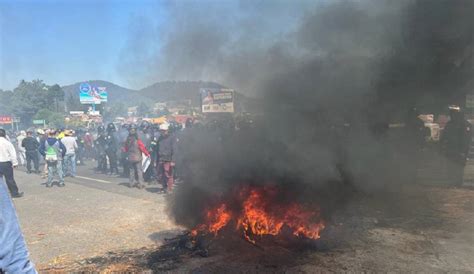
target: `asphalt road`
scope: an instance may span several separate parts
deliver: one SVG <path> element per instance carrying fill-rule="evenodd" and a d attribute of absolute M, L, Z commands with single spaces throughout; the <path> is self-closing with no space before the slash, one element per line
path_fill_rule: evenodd
<path fill-rule="evenodd" d="M 152 246 L 161 243 L 163 239 L 180 231 L 166 215 L 165 195 L 157 193 L 159 187 L 153 184 L 142 190 L 128 187 L 127 179 L 98 174 L 93 171 L 94 162 L 90 162 L 88 166 L 78 167 L 78 176 L 74 178 L 66 178 L 66 186 L 62 188 L 55 185 L 51 188 L 46 188 L 44 184 L 46 180 L 35 174 L 27 174 L 23 167 L 15 170 L 15 178 L 20 189 L 26 195 L 14 201 L 25 237 L 33 260 L 40 268 L 75 261 L 80 259 L 104 254 L 110 251 L 117 251 Z"/>
<path fill-rule="evenodd" d="M 175 225 L 166 214 L 166 202 L 167 196 L 158 193 L 159 187 L 155 185 L 151 185 L 142 190 L 128 187 L 128 179 L 120 178 L 95 173 L 93 169 L 95 163 L 90 161 L 88 166 L 78 167 L 78 176 L 74 178 L 66 178 L 66 187 L 62 188 L 56 186 L 47 189 L 44 184 L 46 180 L 35 174 L 27 174 L 24 168 L 20 168 L 15 171 L 15 177 L 21 191 L 25 191 L 25 196 L 14 201 L 32 259 L 40 269 L 53 269 L 86 258 L 104 255 L 111 251 L 117 252 L 155 246 L 161 244 L 166 237 L 171 237 L 182 229 Z M 434 167 L 421 174 L 424 180 L 432 184 L 439 184 L 434 180 L 442 170 L 436 172 Z M 467 167 L 465 176 L 467 180 L 473 177 L 474 165 L 471 161 Z M 465 228 L 470 226 L 471 215 L 462 215 L 462 219 L 469 220 L 469 224 L 461 225 Z M 449 250 L 465 250 L 463 244 Z M 464 195 L 464 190 L 453 189 L 449 191 L 458 193 Z M 465 235 L 473 232 L 464 232 L 458 239 L 466 239 Z M 448 266 L 443 265 L 441 269 L 455 269 L 452 265 Z M 451 264 L 463 256 L 457 255 L 456 260 L 447 260 Z M 462 204 L 459 208 L 471 208 Z M 465 262 L 459 265 L 471 266 Z M 426 216 L 425 212 L 419 216 Z"/>

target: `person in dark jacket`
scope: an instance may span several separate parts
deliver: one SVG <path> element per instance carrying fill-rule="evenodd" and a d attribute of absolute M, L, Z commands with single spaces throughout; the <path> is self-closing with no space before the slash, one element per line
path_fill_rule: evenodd
<path fill-rule="evenodd" d="M 125 152 L 127 153 L 128 165 L 130 169 L 129 182 L 129 187 L 136 187 L 140 189 L 144 187 L 140 180 L 143 180 L 142 159 L 142 153 L 148 157 L 151 156 L 150 155 L 145 146 L 138 136 L 137 129 L 133 126 L 130 130 L 124 149 Z"/>
<path fill-rule="evenodd" d="M 18 273 L 35 274 L 37 273 L 33 264 L 29 259 L 29 254 L 19 224 L 15 209 L 9 195 L 2 178 L 0 178 L 0 256 L 0 273 Z"/>
<path fill-rule="evenodd" d="M 429 134 L 429 128 L 425 127 L 424 122 L 419 118 L 420 112 L 415 108 L 410 108 L 406 114 L 404 125 L 402 128 L 400 142 L 397 150 L 401 156 L 399 165 L 401 169 L 399 173 L 401 181 L 405 183 L 415 183 L 417 179 L 417 172 L 422 152 L 425 146 L 426 138 Z"/>
<path fill-rule="evenodd" d="M 56 130 L 50 130 L 49 135 L 46 141 L 40 144 L 40 153 L 45 159 L 48 170 L 48 179 L 45 187 L 52 187 L 53 179 L 55 174 L 57 173 L 59 180 L 59 186 L 64 188 L 65 184 L 64 181 L 63 166 L 62 162 L 66 153 L 66 148 L 60 140 L 56 138 Z"/>
<path fill-rule="evenodd" d="M 447 164 L 447 170 L 450 182 L 457 186 L 461 186 L 463 182 L 464 171 L 471 139 L 472 131 L 471 132 L 472 126 L 468 121 L 464 119 L 464 115 L 459 106 L 450 106 L 450 120 L 446 125 L 441 136 L 441 145 L 448 161 Z"/>
<path fill-rule="evenodd" d="M 169 124 L 165 123 L 160 125 L 160 136 L 158 142 L 158 179 L 163 186 L 163 192 L 167 193 L 173 191 L 174 180 L 174 176 L 173 171 L 175 164 L 175 159 L 176 145 L 177 141 L 175 135 L 169 132 Z"/>
<path fill-rule="evenodd" d="M 120 147 L 120 161 L 123 171 L 121 177 L 128 178 L 129 178 L 130 174 L 130 169 L 128 165 L 127 153 L 125 151 L 126 142 L 127 140 L 130 126 L 128 124 L 124 124 L 121 128 L 118 133 L 118 140 Z"/>
<path fill-rule="evenodd" d="M 96 147 L 97 159 L 97 163 L 98 165 L 96 170 L 99 172 L 106 173 L 107 171 L 107 158 L 106 149 L 107 147 L 106 134 L 103 126 L 99 126 L 97 129 L 97 137 L 94 143 L 95 149 Z"/>
<path fill-rule="evenodd" d="M 107 157 L 109 161 L 110 171 L 109 175 L 117 175 L 119 174 L 118 167 L 118 159 L 117 155 L 118 149 L 118 144 L 116 134 L 116 128 L 114 124 L 113 123 L 109 123 L 107 127 L 107 133 L 105 137 L 105 142 L 106 146 L 105 150 Z"/>
<path fill-rule="evenodd" d="M 40 173 L 39 169 L 39 165 L 38 150 L 40 145 L 38 141 L 33 136 L 33 132 L 29 131 L 27 133 L 27 137 L 23 140 L 21 146 L 25 149 L 27 166 L 27 173 L 31 173 L 32 171 L 31 162 L 33 162 L 35 173 L 39 174 Z"/>

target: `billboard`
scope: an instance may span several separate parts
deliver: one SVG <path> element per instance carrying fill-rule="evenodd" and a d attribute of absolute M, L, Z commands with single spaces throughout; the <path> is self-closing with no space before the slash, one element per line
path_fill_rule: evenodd
<path fill-rule="evenodd" d="M 11 116 L 0 116 L 0 125 L 12 124 L 13 120 Z"/>
<path fill-rule="evenodd" d="M 88 83 L 83 83 L 79 85 L 80 99 L 81 104 L 100 104 L 104 102 L 107 102 L 108 97 L 108 93 L 107 92 L 106 87 L 100 87 L 92 85 Z"/>
<path fill-rule="evenodd" d="M 201 95 L 202 111 L 204 113 L 234 113 L 234 89 L 219 89 L 205 88 L 201 88 L 200 91 Z"/>

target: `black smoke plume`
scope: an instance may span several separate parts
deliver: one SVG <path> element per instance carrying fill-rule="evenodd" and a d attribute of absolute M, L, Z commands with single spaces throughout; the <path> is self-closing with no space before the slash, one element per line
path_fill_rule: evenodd
<path fill-rule="evenodd" d="M 170 199 L 169 209 L 176 222 L 191 228 L 200 222 L 204 208 L 217 199 L 223 199 L 241 185 L 277 184 L 290 198 L 306 203 L 313 202 L 319 203 L 326 218 L 356 190 L 370 191 L 398 183 L 396 174 L 391 173 L 390 151 L 386 136 L 388 123 L 413 106 L 420 106 L 428 111 L 439 112 L 447 103 L 460 103 L 467 90 L 472 89 L 473 63 L 473 36 L 474 0 L 453 0 L 349 1 L 294 1 L 188 2 L 170 5 L 170 19 L 160 34 L 165 42 L 160 48 L 157 60 L 149 69 L 165 78 L 215 80 L 262 100 L 263 116 L 255 119 L 253 123 L 241 123 L 236 132 L 230 121 L 187 130 L 180 137 L 180 159 L 177 165 L 184 182 Z"/>

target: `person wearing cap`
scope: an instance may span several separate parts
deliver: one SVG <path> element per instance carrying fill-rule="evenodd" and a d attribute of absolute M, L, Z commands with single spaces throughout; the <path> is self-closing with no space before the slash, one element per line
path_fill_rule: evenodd
<path fill-rule="evenodd" d="M 6 139 L 6 132 L 4 129 L 0 129 L 0 178 L 4 177 L 10 193 L 13 198 L 18 198 L 23 196 L 23 192 L 19 192 L 18 187 L 14 179 L 14 173 L 13 169 L 17 167 L 18 165 L 17 155 L 14 147 L 12 143 Z M 0 222 L 1 224 L 1 217 Z"/>
<path fill-rule="evenodd" d="M 161 183 L 163 187 L 163 192 L 167 193 L 173 191 L 174 180 L 174 176 L 173 171 L 175 164 L 175 159 L 176 145 L 177 141 L 175 136 L 169 132 L 169 123 L 162 123 L 159 128 L 160 132 L 160 136 L 158 140 L 158 162 L 158 179 Z"/>
<path fill-rule="evenodd" d="M 62 162 L 66 153 L 66 149 L 64 145 L 61 141 L 56 138 L 56 134 L 55 130 L 50 130 L 48 134 L 48 138 L 40 144 L 40 151 L 41 155 L 45 158 L 46 164 L 48 171 L 48 177 L 46 185 L 48 188 L 52 187 L 53 179 L 54 176 L 57 172 L 59 179 L 59 187 L 65 187 Z"/>
<path fill-rule="evenodd" d="M 440 140 L 442 149 L 447 159 L 447 173 L 449 182 L 456 186 L 460 186 L 463 184 L 464 168 L 466 164 L 472 133 L 472 126 L 465 118 L 459 106 L 452 105 L 449 107 L 450 115 L 450 119 L 443 131 Z"/>
<path fill-rule="evenodd" d="M 64 137 L 59 141 L 65 145 L 66 151 L 64 158 L 64 172 L 65 176 L 69 176 L 74 177 L 76 176 L 76 153 L 78 149 L 78 147 L 75 136 L 74 138 L 73 136 L 73 132 L 70 130 L 66 130 L 64 133 Z"/>
<path fill-rule="evenodd" d="M 32 169 L 31 162 L 33 162 L 35 173 L 40 173 L 39 168 L 39 159 L 38 155 L 39 143 L 33 136 L 33 132 L 32 131 L 28 131 L 27 133 L 27 137 L 22 141 L 21 146 L 25 149 L 26 159 L 27 173 L 31 173 Z"/>
<path fill-rule="evenodd" d="M 132 126 L 129 131 L 129 135 L 126 141 L 124 148 L 124 152 L 127 153 L 128 165 L 130 170 L 129 181 L 129 187 L 136 187 L 140 189 L 145 186 L 140 182 L 143 180 L 142 159 L 143 159 L 142 154 L 143 154 L 149 157 L 150 155 L 145 146 L 138 136 L 138 134 L 136 126 Z"/>

